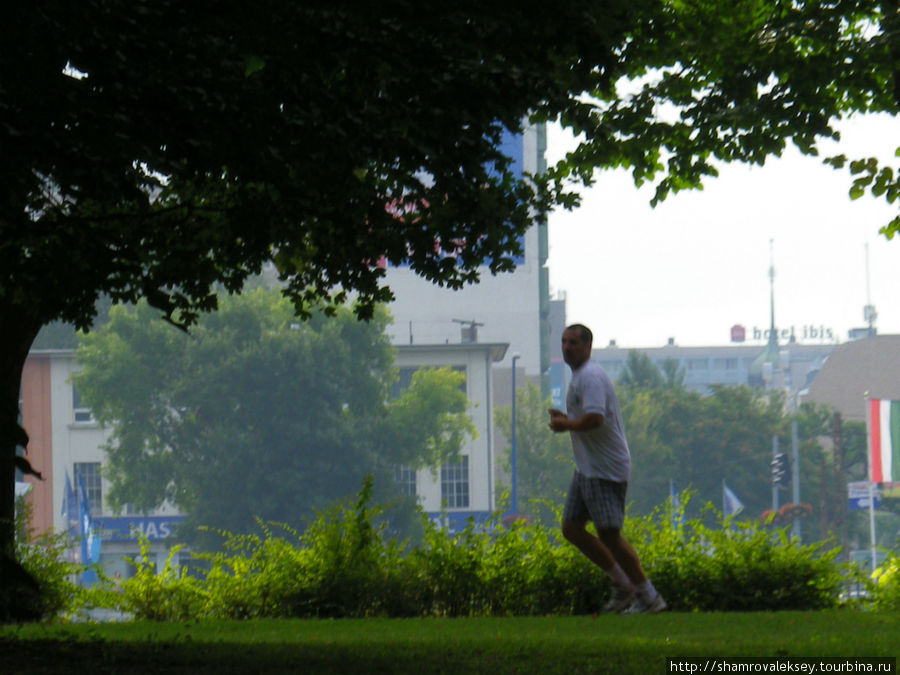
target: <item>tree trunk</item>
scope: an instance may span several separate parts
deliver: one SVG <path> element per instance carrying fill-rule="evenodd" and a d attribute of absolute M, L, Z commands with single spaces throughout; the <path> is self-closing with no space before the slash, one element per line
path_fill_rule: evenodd
<path fill-rule="evenodd" d="M 30 348 L 41 327 L 40 321 L 15 307 L 0 305 L 0 404 L 0 621 L 17 620 L 26 620 L 35 618 L 36 597 L 39 592 L 36 582 L 15 560 L 15 476 L 17 446 L 27 444 L 27 436 L 19 424 L 19 396 L 24 365 Z"/>

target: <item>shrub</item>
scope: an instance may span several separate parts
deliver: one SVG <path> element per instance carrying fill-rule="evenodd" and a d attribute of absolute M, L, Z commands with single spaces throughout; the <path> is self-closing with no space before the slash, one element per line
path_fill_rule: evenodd
<path fill-rule="evenodd" d="M 321 513 L 300 539 L 300 544 L 306 551 L 299 584 L 288 602 L 292 616 L 319 616 L 326 617 L 349 616 L 358 617 L 380 613 L 380 605 L 384 602 L 383 591 L 393 560 L 384 544 L 382 529 L 375 528 L 373 521 L 383 509 L 369 507 L 373 485 L 372 477 L 368 476 L 353 508 L 340 504 Z"/>
<path fill-rule="evenodd" d="M 20 616 L 27 616 L 33 620 L 47 619 L 76 613 L 84 607 L 85 593 L 72 581 L 85 570 L 82 565 L 69 560 L 67 535 L 49 533 L 36 536 L 29 529 L 30 513 L 22 498 L 16 509 L 16 557 L 25 574 L 11 566 L 3 574 L 22 576 L 18 584 L 9 584 L 10 588 L 20 584 L 25 592 L 19 593 L 19 605 L 23 601 L 27 603 L 27 608 L 20 608 Z"/>
<path fill-rule="evenodd" d="M 211 618 L 243 619 L 265 617 L 289 617 L 289 599 L 295 592 L 302 578 L 309 552 L 301 550 L 283 537 L 275 536 L 271 528 L 258 521 L 265 537 L 250 535 L 236 535 L 223 531 L 217 533 L 225 539 L 223 552 L 212 554 L 202 554 L 194 557 L 209 562 L 209 570 L 206 574 L 205 586 L 207 591 L 204 614 Z M 289 535 L 296 537 L 296 533 L 285 526 L 279 526 Z"/>
<path fill-rule="evenodd" d="M 880 610 L 893 611 L 900 610 L 900 556 L 892 553 L 875 571 L 872 576 L 873 583 L 869 586 L 873 607 Z"/>
<path fill-rule="evenodd" d="M 158 574 L 155 566 L 150 561 L 149 541 L 145 536 L 140 539 L 141 551 L 140 556 L 129 561 L 136 567 L 136 574 L 122 583 L 117 608 L 133 614 L 137 618 L 164 621 L 182 621 L 198 618 L 201 614 L 207 592 L 198 580 L 187 575 L 185 567 L 176 567 L 173 563 L 174 556 L 181 550 L 182 546 L 175 546 L 170 552 L 162 569 Z"/>
<path fill-rule="evenodd" d="M 207 616 L 222 618 L 367 616 L 375 614 L 408 615 L 416 613 L 417 604 L 409 602 L 403 590 L 408 586 L 398 545 L 384 542 L 382 529 L 372 524 L 382 509 L 369 507 L 373 482 L 367 479 L 354 505 L 340 503 L 318 514 L 316 519 L 302 536 L 284 525 L 267 525 L 257 520 L 264 536 L 233 534 L 219 530 L 224 539 L 224 553 L 199 555 L 211 564 L 206 577 L 207 599 L 204 612 Z M 285 533 L 277 535 L 272 529 L 277 527 Z"/>
<path fill-rule="evenodd" d="M 416 588 L 415 596 L 419 598 L 421 614 L 440 616 L 468 616 L 484 614 L 484 596 L 479 572 L 489 541 L 488 535 L 476 528 L 474 521 L 470 519 L 463 531 L 454 535 L 434 522 L 426 521 L 422 545 L 410 552 L 406 567 L 411 573 L 406 577 Z"/>
<path fill-rule="evenodd" d="M 840 549 L 825 550 L 829 542 L 803 544 L 790 538 L 785 527 L 771 532 L 753 522 L 743 523 L 721 518 L 709 505 L 706 510 L 718 518 L 718 527 L 712 528 L 703 524 L 703 519 L 685 521 L 669 507 L 658 509 L 654 516 L 629 520 L 627 537 L 639 552 L 645 569 L 672 609 L 710 611 L 747 611 L 819 609 L 836 605 L 843 580 L 840 567 L 835 561 Z M 687 503 L 690 495 L 684 495 L 682 502 Z"/>
<path fill-rule="evenodd" d="M 518 521 L 507 529 L 498 529 L 489 543 L 482 558 L 480 573 L 485 597 L 484 605 L 485 613 L 509 615 L 579 614 L 594 613 L 604 603 L 609 587 L 607 578 L 573 547 L 563 541 L 559 529 Z"/>
<path fill-rule="evenodd" d="M 147 561 L 147 544 L 144 540 L 136 576 L 122 584 L 121 607 L 141 618 L 173 620 L 204 618 L 529 615 L 596 613 L 605 601 L 610 587 L 607 577 L 563 538 L 557 525 L 546 526 L 519 520 L 505 524 L 498 518 L 479 526 L 471 519 L 462 532 L 453 534 L 422 514 L 424 537 L 413 547 L 386 539 L 384 527 L 374 525 L 383 509 L 371 506 L 372 482 L 368 478 L 357 498 L 322 511 L 303 535 L 260 522 L 261 536 L 218 532 L 225 539 L 222 553 L 198 555 L 209 564 L 201 580 L 172 565 L 172 554 L 160 574 Z M 790 539 L 785 530 L 768 531 L 758 524 L 722 520 L 710 505 L 701 519 L 688 521 L 670 508 L 659 509 L 650 517 L 630 518 L 625 535 L 638 551 L 647 572 L 673 609 L 710 611 L 816 609 L 835 605 L 843 580 L 841 567 L 834 562 L 838 550 L 825 551 L 826 543 L 804 545 Z M 900 578 L 896 558 L 881 576 L 883 607 L 891 607 L 900 595 Z M 710 513 L 717 518 L 717 526 L 704 525 Z"/>

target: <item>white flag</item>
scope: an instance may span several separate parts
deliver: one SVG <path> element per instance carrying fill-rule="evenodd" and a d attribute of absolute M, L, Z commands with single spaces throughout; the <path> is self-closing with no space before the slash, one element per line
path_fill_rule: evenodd
<path fill-rule="evenodd" d="M 724 498 L 723 496 L 724 508 L 725 517 L 738 514 L 744 507 L 743 503 L 739 499 L 732 490 L 731 491 L 723 481 Z"/>

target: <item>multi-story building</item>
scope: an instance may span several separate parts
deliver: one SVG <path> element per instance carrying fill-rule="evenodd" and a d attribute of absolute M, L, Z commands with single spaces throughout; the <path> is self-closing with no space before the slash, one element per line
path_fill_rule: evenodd
<path fill-rule="evenodd" d="M 540 384 L 546 396 L 553 395 L 559 405 L 564 387 L 565 370 L 562 366 L 560 340 L 565 321 L 565 300 L 551 300 L 549 285 L 547 224 L 539 221 L 522 238 L 523 251 L 513 271 L 493 276 L 485 266 L 478 284 L 455 290 L 438 287 L 404 267 L 388 268 L 386 280 L 396 298 L 389 306 L 395 322 L 389 330 L 392 343 L 399 348 L 422 346 L 465 344 L 509 345 L 503 356 L 494 365 L 491 409 L 507 406 L 512 402 L 512 369 L 515 362 L 518 387 L 528 379 Z M 520 174 L 537 172 L 545 168 L 546 132 L 544 126 L 528 127 L 521 136 L 506 134 L 503 151 L 513 159 L 513 167 Z M 509 484 L 509 477 L 501 467 L 506 440 L 494 431 L 492 421 L 488 421 L 485 431 L 489 436 L 491 464 L 471 468 L 469 480 L 482 485 Z M 418 493 L 429 512 L 435 495 L 423 485 Z M 420 354 L 430 354 L 428 348 Z"/>
<path fill-rule="evenodd" d="M 449 462 L 440 467 L 428 467 L 415 471 L 398 466 L 397 480 L 404 485 L 409 494 L 417 495 L 421 506 L 431 517 L 453 530 L 462 529 L 470 517 L 479 523 L 489 517 L 496 508 L 496 475 L 497 452 L 493 430 L 494 399 L 493 366 L 504 358 L 509 345 L 502 343 L 469 343 L 400 346 L 396 348 L 397 363 L 400 373 L 399 387 L 407 385 L 416 371 L 424 367 L 449 367 L 465 374 L 465 389 L 469 402 L 469 416 L 475 427 L 476 435 L 468 440 L 457 461 Z"/>
<path fill-rule="evenodd" d="M 96 531 L 101 533 L 101 563 L 110 575 L 129 576 L 134 570 L 124 559 L 139 554 L 138 537 L 145 535 L 151 545 L 150 562 L 163 561 L 168 553 L 170 540 L 174 527 L 182 518 L 175 508 L 165 507 L 151 514 L 126 513 L 121 515 L 110 513 L 105 497 L 108 491 L 108 484 L 101 469 L 104 461 L 104 447 L 109 439 L 109 430 L 101 427 L 82 403 L 70 377 L 78 369 L 73 350 L 35 350 L 30 353 L 23 372 L 21 409 L 23 426 L 29 434 L 28 456 L 31 462 L 42 474 L 43 480 L 26 477 L 32 487 L 26 498 L 31 507 L 32 525 L 36 531 L 66 531 L 70 526 L 64 509 L 67 499 L 67 483 L 77 495 L 84 492 Z"/>
<path fill-rule="evenodd" d="M 777 356 L 767 362 L 760 359 L 765 353 L 764 346 L 739 344 L 703 347 L 681 347 L 671 340 L 665 346 L 644 348 L 626 348 L 613 344 L 592 351 L 592 356 L 615 380 L 623 373 L 629 352 L 636 351 L 646 354 L 660 368 L 668 360 L 674 360 L 684 375 L 684 384 L 688 389 L 707 394 L 713 385 L 737 385 L 758 384 L 786 391 L 793 401 L 809 384 L 822 367 L 834 348 L 833 344 L 800 344 L 794 341 L 778 347 Z"/>
<path fill-rule="evenodd" d="M 32 486 L 25 497 L 31 508 L 32 525 L 36 531 L 67 531 L 71 514 L 67 512 L 67 485 L 78 498 L 86 497 L 95 533 L 101 540 L 100 563 L 108 574 L 128 578 L 135 570 L 126 560 L 138 556 L 140 536 L 146 537 L 150 546 L 150 562 L 161 564 L 169 554 L 177 525 L 184 519 L 177 509 L 168 505 L 149 514 L 135 513 L 126 506 L 125 513 L 112 513 L 106 498 L 110 486 L 102 469 L 105 460 L 104 447 L 110 439 L 110 430 L 100 426 L 83 404 L 71 378 L 78 368 L 74 350 L 33 350 L 26 361 L 22 384 L 22 423 L 29 435 L 28 457 L 41 472 L 44 479 L 24 478 Z M 465 374 L 465 390 L 470 402 L 469 414 L 477 433 L 464 444 L 457 461 L 415 471 L 398 466 L 396 478 L 412 493 L 418 495 L 422 506 L 432 518 L 453 529 L 464 527 L 469 517 L 481 522 L 496 508 L 495 477 L 496 452 L 493 430 L 493 364 L 503 359 L 509 345 L 501 343 L 459 343 L 449 344 L 400 346 L 396 352 L 401 384 L 408 384 L 414 372 L 423 367 L 450 367 Z M 76 509 L 74 520 L 80 519 Z"/>
<path fill-rule="evenodd" d="M 519 257 L 514 271 L 493 275 L 484 267 L 478 284 L 455 290 L 439 287 L 420 277 L 407 267 L 392 267 L 387 270 L 386 282 L 396 297 L 389 307 L 395 321 L 389 332 L 394 345 L 406 345 L 469 342 L 509 343 L 509 350 L 497 368 L 509 371 L 514 354 L 527 376 L 537 379 L 548 377 L 554 343 L 551 336 L 547 228 L 546 222 L 537 222 L 523 237 L 523 254 Z M 506 135 L 502 150 L 511 158 L 518 173 L 534 173 L 545 168 L 546 133 L 543 126 L 529 128 L 521 135 Z"/>

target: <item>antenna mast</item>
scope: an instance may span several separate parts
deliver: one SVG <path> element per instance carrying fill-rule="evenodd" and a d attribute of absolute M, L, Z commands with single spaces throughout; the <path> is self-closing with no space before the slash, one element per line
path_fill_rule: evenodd
<path fill-rule="evenodd" d="M 864 307 L 864 320 L 868 325 L 869 336 L 875 335 L 874 325 L 877 318 L 877 313 L 875 307 L 871 302 L 870 287 L 870 278 L 869 257 L 868 242 L 865 245 L 865 260 L 866 282 L 866 304 Z"/>

